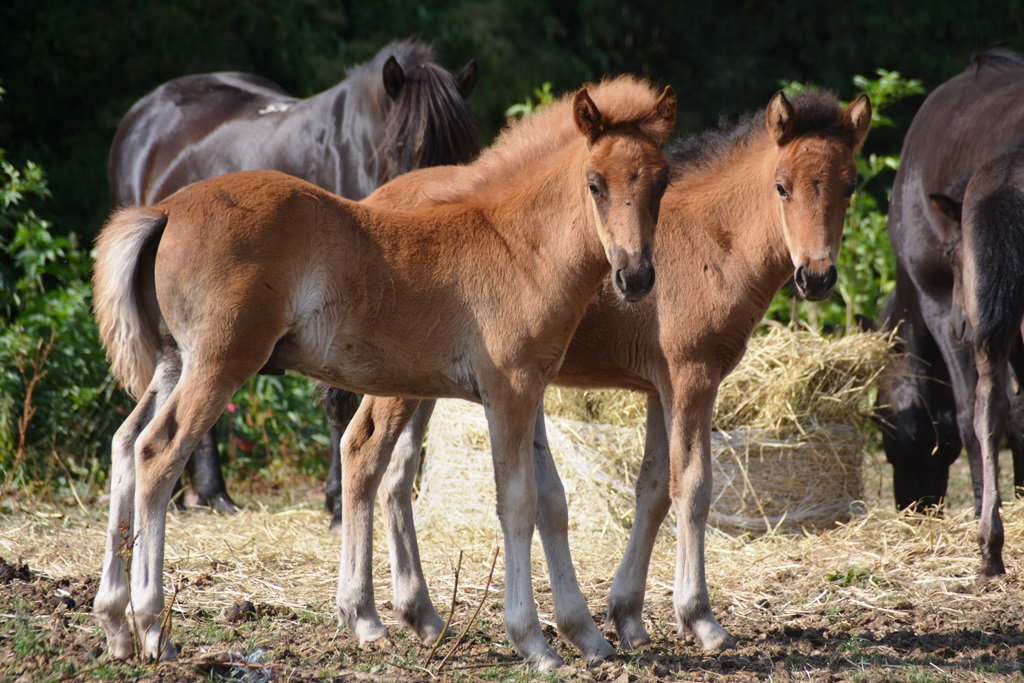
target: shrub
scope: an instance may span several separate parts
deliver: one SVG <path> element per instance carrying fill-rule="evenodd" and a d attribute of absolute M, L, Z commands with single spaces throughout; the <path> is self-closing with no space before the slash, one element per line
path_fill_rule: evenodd
<path fill-rule="evenodd" d="M 97 471 L 97 455 L 107 443 L 117 410 L 125 404 L 107 376 L 105 360 L 90 310 L 89 257 L 74 235 L 55 237 L 49 223 L 26 205 L 30 198 L 50 198 L 43 169 L 29 161 L 21 170 L 6 161 L 4 150 L 0 150 L 0 471 L 7 485 L 54 477 L 59 481 Z"/>

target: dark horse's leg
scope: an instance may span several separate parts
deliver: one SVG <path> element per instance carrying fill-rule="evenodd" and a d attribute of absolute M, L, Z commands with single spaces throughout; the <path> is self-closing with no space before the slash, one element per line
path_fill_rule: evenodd
<path fill-rule="evenodd" d="M 1006 433 L 1012 453 L 1014 490 L 1015 497 L 1024 497 L 1024 345 L 1019 337 L 1011 352 L 1010 361 L 1013 372 L 1008 388 L 1009 413 L 1006 428 Z"/>
<path fill-rule="evenodd" d="M 325 507 L 332 515 L 330 526 L 331 532 L 340 532 L 342 520 L 342 491 L 340 443 L 345 430 L 358 408 L 361 400 L 360 395 L 332 387 L 326 387 L 323 399 L 327 418 L 331 431 L 331 453 L 325 493 Z"/>
<path fill-rule="evenodd" d="M 222 468 L 217 447 L 217 433 L 215 425 L 201 440 L 187 462 L 187 470 L 195 488 L 197 505 L 208 505 L 222 513 L 234 513 L 240 509 L 232 500 L 226 490 L 226 483 L 223 477 Z M 181 478 L 174 485 L 172 496 L 175 506 L 179 510 L 186 510 L 186 503 Z"/>
<path fill-rule="evenodd" d="M 217 446 L 218 441 L 216 424 L 202 437 L 192 454 L 187 466 L 197 494 L 199 505 L 207 505 L 222 513 L 235 513 L 239 508 L 227 493 Z"/>

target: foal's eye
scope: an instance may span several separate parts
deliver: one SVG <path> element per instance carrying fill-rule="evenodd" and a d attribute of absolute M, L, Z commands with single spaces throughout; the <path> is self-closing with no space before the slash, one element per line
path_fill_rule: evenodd
<path fill-rule="evenodd" d="M 777 182 L 775 187 L 779 195 L 782 199 L 789 199 L 789 194 L 783 186 L 781 182 Z"/>
<path fill-rule="evenodd" d="M 599 186 L 594 182 L 589 182 L 589 188 L 592 195 L 595 199 L 600 198 L 600 194 L 601 194 Z"/>

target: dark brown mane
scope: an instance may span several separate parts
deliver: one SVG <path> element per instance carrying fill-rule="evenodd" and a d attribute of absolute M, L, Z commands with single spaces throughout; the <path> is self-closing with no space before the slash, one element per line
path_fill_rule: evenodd
<path fill-rule="evenodd" d="M 724 118 L 720 120 L 718 127 L 674 142 L 664 152 L 672 167 L 674 176 L 687 171 L 705 169 L 715 164 L 729 152 L 766 134 L 764 111 L 745 114 L 737 123 L 731 124 Z M 790 101 L 795 111 L 792 134 L 797 136 L 812 132 L 821 132 L 828 135 L 839 135 L 843 134 L 842 121 L 843 111 L 835 97 L 831 93 L 819 92 L 808 92 L 793 97 Z"/>
<path fill-rule="evenodd" d="M 374 87 L 384 90 L 380 74 L 385 60 L 393 54 L 404 71 L 404 83 L 387 114 L 378 152 L 381 158 L 381 183 L 418 167 L 466 163 L 474 159 L 480 151 L 475 124 L 472 114 L 453 76 L 435 62 L 430 46 L 414 41 L 402 41 L 390 45 L 379 53 L 373 61 L 364 66 L 374 79 Z"/>
<path fill-rule="evenodd" d="M 973 68 L 976 76 L 984 67 L 999 68 L 1005 68 L 1009 67 L 1020 68 L 1024 68 L 1024 58 L 1017 54 L 1009 50 L 1000 48 L 993 48 L 974 53 L 971 57 L 968 68 Z"/>

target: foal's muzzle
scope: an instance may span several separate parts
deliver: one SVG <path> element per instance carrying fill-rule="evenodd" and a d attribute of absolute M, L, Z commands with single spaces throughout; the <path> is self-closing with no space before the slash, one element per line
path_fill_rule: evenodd
<path fill-rule="evenodd" d="M 836 266 L 832 265 L 821 271 L 812 271 L 801 264 L 796 270 L 793 278 L 798 292 L 802 298 L 812 301 L 823 300 L 829 296 L 836 285 L 838 276 Z"/>
<path fill-rule="evenodd" d="M 650 247 L 645 247 L 639 255 L 629 256 L 624 249 L 618 249 L 615 253 L 612 260 L 613 280 L 615 286 L 620 295 L 627 301 L 632 302 L 640 301 L 649 294 L 655 283 L 655 273 L 650 254 Z"/>

